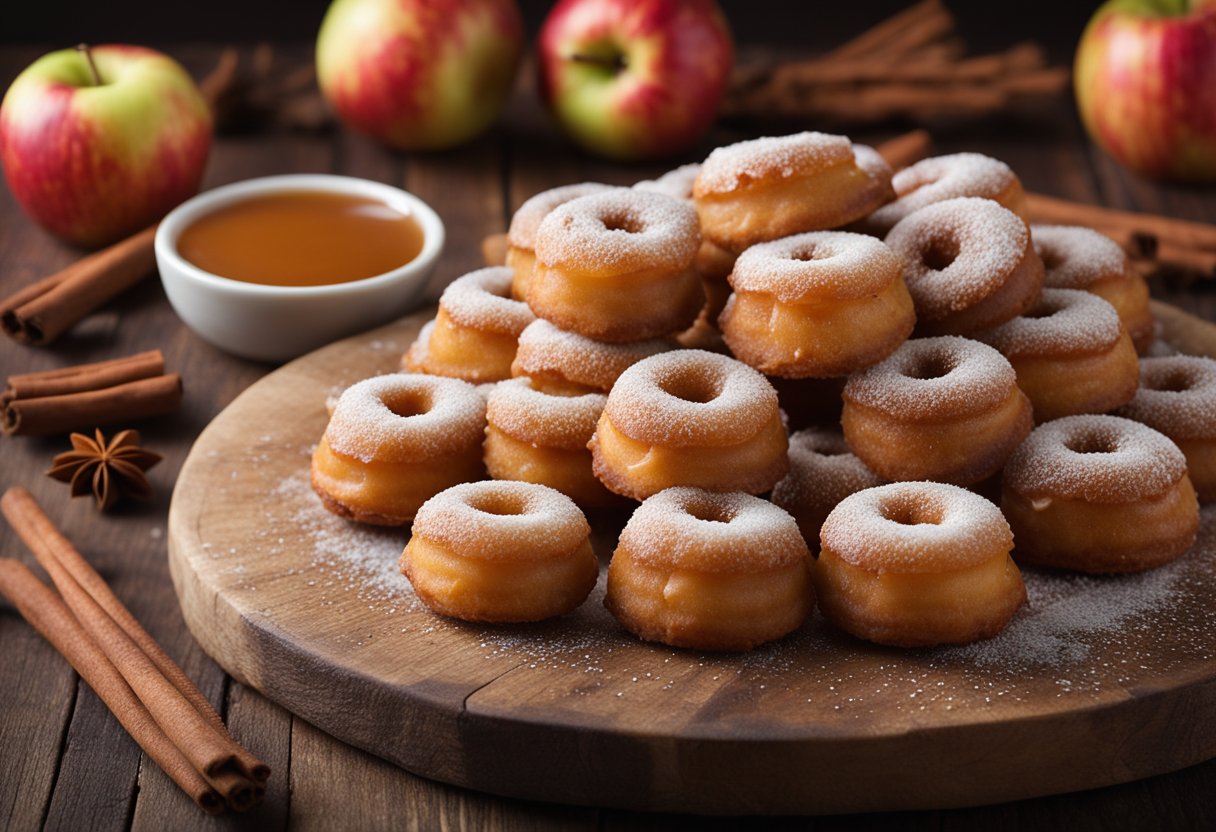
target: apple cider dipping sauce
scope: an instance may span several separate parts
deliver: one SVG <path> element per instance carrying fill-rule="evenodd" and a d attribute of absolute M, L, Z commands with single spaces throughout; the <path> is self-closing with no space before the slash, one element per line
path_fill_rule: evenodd
<path fill-rule="evenodd" d="M 282 286 L 319 286 L 350 282 L 383 274 L 414 260 L 423 248 L 424 233 L 416 219 L 374 198 L 319 190 L 293 190 L 254 196 L 227 204 L 194 220 L 181 233 L 175 246 L 183 259 L 212 274 L 243 282 Z"/>

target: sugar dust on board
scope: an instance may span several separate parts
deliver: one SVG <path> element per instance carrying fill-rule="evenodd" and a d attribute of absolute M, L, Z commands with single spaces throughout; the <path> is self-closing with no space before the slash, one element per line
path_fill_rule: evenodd
<path fill-rule="evenodd" d="M 425 238 L 417 220 L 376 199 L 322 191 L 294 191 L 253 197 L 229 204 L 199 218 L 183 231 L 176 245 L 183 258 L 209 273 L 244 282 L 282 286 L 320 286 L 356 281 L 391 271 L 417 258 Z"/>

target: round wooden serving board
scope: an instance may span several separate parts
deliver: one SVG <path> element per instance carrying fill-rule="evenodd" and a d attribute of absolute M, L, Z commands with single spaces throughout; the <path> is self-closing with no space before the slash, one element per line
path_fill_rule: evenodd
<path fill-rule="evenodd" d="M 1026 572 L 1031 603 L 998 639 L 966 648 L 908 651 L 872 647 L 832 631 L 817 614 L 792 637 L 744 655 L 709 655 L 641 643 L 622 631 L 602 607 L 603 584 L 576 613 L 555 621 L 520 627 L 471 626 L 434 616 L 419 602 L 395 566 L 409 531 L 360 528 L 327 514 L 308 486 L 310 452 L 327 423 L 325 398 L 362 377 L 391 371 L 429 312 L 329 346 L 277 370 L 245 392 L 202 433 L 183 468 L 172 500 L 169 548 L 172 574 L 187 623 L 202 646 L 235 677 L 335 736 L 431 778 L 508 796 L 582 804 L 714 814 L 799 814 L 975 805 L 1101 786 L 1174 770 L 1216 755 L 1216 512 L 1207 508 L 1195 550 L 1170 567 L 1140 576 L 1098 579 Z M 605 563 L 623 518 L 594 518 Z"/>

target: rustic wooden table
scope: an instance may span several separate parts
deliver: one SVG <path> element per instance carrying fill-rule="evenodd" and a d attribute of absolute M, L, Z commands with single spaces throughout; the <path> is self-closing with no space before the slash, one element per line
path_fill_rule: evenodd
<path fill-rule="evenodd" d="M 166 457 L 151 473 L 153 500 L 100 516 L 88 500 L 68 500 L 67 488 L 42 476 L 52 455 L 66 447 L 66 438 L 0 440 L 0 488 L 25 485 L 110 582 L 117 593 L 217 706 L 236 737 L 273 766 L 266 802 L 250 815 L 205 818 L 141 752 L 67 664 L 6 605 L 0 613 L 0 829 L 402 828 L 523 829 L 776 828 L 854 829 L 1015 828 L 1019 827 L 1087 829 L 1201 828 L 1216 816 L 1216 760 L 1168 775 L 1098 790 L 971 809 L 819 818 L 706 819 L 532 803 L 475 793 L 420 778 L 333 739 L 225 674 L 199 647 L 184 626 L 166 566 L 166 518 L 174 479 L 196 436 L 237 394 L 273 368 L 227 356 L 199 339 L 177 320 L 156 280 L 148 280 L 89 318 L 51 348 L 33 349 L 0 342 L 0 374 L 34 371 L 159 348 L 186 382 L 182 412 L 140 425 L 146 444 Z M 337 172 L 401 185 L 433 204 L 447 223 L 449 238 L 439 273 L 448 280 L 481 265 L 479 243 L 486 234 L 503 230 L 513 209 L 539 189 L 590 179 L 625 184 L 660 173 L 666 166 L 614 166 L 597 162 L 569 149 L 527 96 L 519 96 L 498 128 L 466 148 L 430 156 L 398 156 L 341 129 L 324 135 L 265 132 L 219 138 L 214 148 L 204 188 L 259 175 L 293 172 Z M 938 133 L 938 151 L 974 150 L 1005 159 L 1031 190 L 1114 206 L 1216 223 L 1216 190 L 1154 185 L 1126 173 L 1091 147 L 1066 102 L 1028 121 L 1011 121 L 979 128 L 954 125 Z M 0 296 L 56 270 L 80 255 L 42 232 L 21 213 L 7 188 L 0 188 Z M 1216 321 L 1216 283 L 1158 279 L 1153 294 Z M 0 51 L 0 88 L 44 49 L 7 47 Z M 198 75 L 214 64 L 216 49 L 174 47 L 173 52 Z M 722 127 L 684 161 L 700 159 L 711 146 L 748 136 Z M 7 526 L 0 528 L 0 554 L 32 560 Z M 858 131 L 854 138 L 875 143 L 892 134 Z"/>

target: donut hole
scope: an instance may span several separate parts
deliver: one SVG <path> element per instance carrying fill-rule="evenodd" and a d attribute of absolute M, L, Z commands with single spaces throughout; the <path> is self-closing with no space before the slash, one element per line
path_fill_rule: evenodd
<path fill-rule="evenodd" d="M 499 516 L 515 516 L 522 515 L 527 513 L 526 501 L 522 494 L 491 492 L 474 496 L 469 502 L 470 507 L 477 511 L 487 514 Z"/>
<path fill-rule="evenodd" d="M 622 231 L 631 234 L 641 233 L 644 229 L 643 224 L 635 217 L 626 212 L 611 212 L 603 216 L 601 220 L 606 230 L 611 231 Z"/>
<path fill-rule="evenodd" d="M 1070 451 L 1080 454 L 1109 454 L 1118 451 L 1118 444 L 1115 437 L 1101 433 L 1085 433 L 1067 438 L 1064 443 L 1065 447 Z"/>
<path fill-rule="evenodd" d="M 1051 303 L 1043 302 L 1037 304 L 1029 310 L 1023 313 L 1022 317 L 1034 320 L 1040 320 L 1049 318 L 1063 311 L 1063 306 Z"/>
<path fill-rule="evenodd" d="M 400 390 L 391 392 L 383 397 L 382 402 L 389 411 L 399 417 L 406 418 L 426 414 L 432 409 L 433 403 L 430 390 Z"/>
<path fill-rule="evenodd" d="M 944 512 L 942 506 L 931 502 L 911 499 L 897 499 L 884 500 L 879 506 L 880 515 L 887 521 L 901 525 L 913 526 L 918 525 L 942 525 Z"/>
<path fill-rule="evenodd" d="M 1189 372 L 1178 369 L 1174 369 L 1162 376 L 1153 378 L 1145 376 L 1142 381 L 1146 389 L 1162 392 L 1186 392 L 1194 387 L 1194 380 Z"/>
<path fill-rule="evenodd" d="M 792 251 L 788 258 L 795 261 L 806 262 L 828 259 L 832 256 L 831 252 L 823 247 L 810 244 Z"/>
<path fill-rule="evenodd" d="M 728 523 L 735 519 L 736 514 L 731 508 L 706 498 L 697 498 L 691 500 L 685 505 L 685 509 L 688 514 L 698 520 L 716 523 Z"/>
<path fill-rule="evenodd" d="M 1039 253 L 1042 262 L 1046 270 L 1055 270 L 1063 264 L 1065 259 L 1061 252 L 1053 248 L 1043 248 Z"/>
<path fill-rule="evenodd" d="M 921 262 L 927 269 L 940 271 L 947 268 L 958 258 L 960 251 L 959 243 L 956 237 L 934 237 L 921 252 Z"/>
<path fill-rule="evenodd" d="M 706 404 L 718 398 L 722 392 L 722 385 L 720 380 L 692 368 L 683 368 L 660 380 L 658 384 L 659 388 L 673 397 L 696 404 Z"/>
<path fill-rule="evenodd" d="M 907 377 L 918 380 L 930 380 L 942 378 L 950 374 L 956 367 L 956 362 L 951 356 L 936 353 L 918 356 L 906 369 L 904 373 Z"/>

